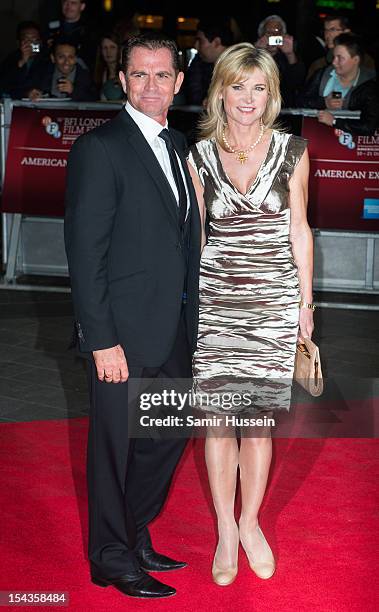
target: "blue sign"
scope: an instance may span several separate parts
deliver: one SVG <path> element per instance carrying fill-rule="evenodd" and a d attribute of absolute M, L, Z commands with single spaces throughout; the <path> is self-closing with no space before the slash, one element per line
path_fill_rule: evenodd
<path fill-rule="evenodd" d="M 363 218 L 366 219 L 379 219 L 379 199 L 374 199 L 368 198 L 370 199 L 364 199 L 363 210 Z"/>

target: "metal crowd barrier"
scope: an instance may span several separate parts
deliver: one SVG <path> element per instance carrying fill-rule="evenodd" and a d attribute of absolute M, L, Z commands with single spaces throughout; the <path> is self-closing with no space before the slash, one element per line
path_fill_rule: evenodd
<path fill-rule="evenodd" d="M 63 218 L 58 218 L 2 213 L 2 262 L 6 274 L 0 282 L 0 288 L 33 289 L 52 291 L 69 291 L 69 287 L 59 287 L 47 284 L 42 287 L 17 281 L 21 275 L 34 275 L 52 277 L 68 277 L 68 271 L 63 240 Z M 320 230 L 315 229 L 314 233 L 315 243 L 315 275 L 314 284 L 315 290 L 324 291 L 362 293 L 379 293 L 379 235 L 375 233 Z M 122 103 L 82 103 L 66 102 L 52 103 L 47 101 L 35 102 L 13 101 L 5 98 L 0 106 L 1 127 L 0 142 L 1 165 L 0 170 L 1 186 L 4 181 L 6 154 L 13 108 L 19 106 L 29 108 L 49 109 L 108 110 L 122 107 Z M 282 115 L 315 117 L 318 111 L 311 109 L 289 109 L 282 110 Z M 173 106 L 171 111 L 198 114 L 203 110 L 201 106 Z M 371 305 L 342 304 L 323 302 L 324 306 L 379 309 L 379 306 Z M 338 117 L 349 118 L 359 118 L 359 112 L 340 111 L 333 114 Z"/>

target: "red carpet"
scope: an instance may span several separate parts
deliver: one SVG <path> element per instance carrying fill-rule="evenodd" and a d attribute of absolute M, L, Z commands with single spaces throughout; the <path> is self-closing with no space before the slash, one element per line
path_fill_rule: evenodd
<path fill-rule="evenodd" d="M 2 568 L 0 575 L 0 590 L 27 591 L 70 591 L 70 610 L 81 611 L 141 610 L 184 611 L 249 610 L 262 612 L 327 611 L 365 612 L 378 610 L 376 590 L 377 533 L 375 492 L 378 442 L 370 439 L 321 439 L 276 440 L 273 475 L 263 508 L 261 524 L 278 560 L 278 570 L 270 581 L 261 581 L 250 572 L 242 549 L 240 553 L 240 570 L 236 582 L 231 587 L 221 588 L 211 583 L 210 570 L 215 544 L 214 522 L 210 507 L 203 457 L 202 440 L 190 444 L 178 471 L 165 511 L 151 528 L 156 549 L 189 561 L 188 569 L 160 576 L 178 589 L 178 595 L 168 600 L 148 602 L 126 598 L 112 589 L 102 589 L 89 584 L 85 558 L 87 525 L 85 479 L 85 459 L 86 419 L 0 425 Z"/>

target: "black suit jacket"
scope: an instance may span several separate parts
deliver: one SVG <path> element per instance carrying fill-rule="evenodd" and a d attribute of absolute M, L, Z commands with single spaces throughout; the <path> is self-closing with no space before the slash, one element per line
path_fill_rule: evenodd
<path fill-rule="evenodd" d="M 196 198 L 184 155 L 180 154 L 185 171 L 191 200 L 191 211 L 188 221 L 189 244 L 185 245 L 179 229 L 176 200 L 158 161 L 139 128 L 124 108 L 113 120 L 79 138 L 73 146 L 69 156 L 66 201 L 65 236 L 78 338 L 81 351 L 91 351 L 114 346 L 119 343 L 123 346 L 130 364 L 156 368 L 166 361 L 173 347 L 181 311 L 183 288 L 186 283 L 188 298 L 186 313 L 188 337 L 193 351 L 196 345 L 198 306 L 198 278 L 200 254 L 200 220 Z M 183 150 L 185 139 L 181 133 L 169 130 L 178 148 Z"/>
<path fill-rule="evenodd" d="M 99 99 L 99 95 L 91 78 L 89 71 L 76 64 L 76 72 L 73 84 L 73 92 L 68 97 L 74 101 L 94 101 Z M 38 78 L 34 79 L 32 85 L 33 87 L 51 95 L 51 91 L 55 65 L 50 61 L 44 71 L 40 73 Z"/>

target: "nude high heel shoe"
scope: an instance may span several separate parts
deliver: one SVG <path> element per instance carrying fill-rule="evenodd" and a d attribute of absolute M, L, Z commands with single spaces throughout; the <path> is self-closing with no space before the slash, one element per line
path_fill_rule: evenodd
<path fill-rule="evenodd" d="M 244 549 L 248 559 L 249 565 L 251 569 L 259 578 L 264 579 L 269 579 L 274 573 L 276 568 L 275 564 L 275 560 L 271 549 L 262 531 L 258 524 L 256 528 L 264 546 L 264 554 L 259 557 L 254 557 L 253 553 L 249 553 L 241 538 L 241 543 Z"/>
<path fill-rule="evenodd" d="M 236 561 L 235 565 L 231 566 L 226 569 L 221 568 L 217 566 L 216 559 L 218 548 L 217 546 L 213 562 L 212 569 L 212 576 L 215 583 L 220 586 L 227 586 L 231 584 L 235 579 L 237 575 L 238 571 L 238 558 L 239 540 L 239 536 L 237 527 L 236 525 L 237 533 L 237 541 L 235 557 Z"/>
<path fill-rule="evenodd" d="M 222 569 L 218 567 L 216 563 L 216 559 L 217 549 L 214 558 L 212 568 L 212 576 L 215 583 L 220 586 L 227 586 L 233 583 L 237 575 L 238 571 L 238 566 L 231 567 L 227 569 Z"/>

